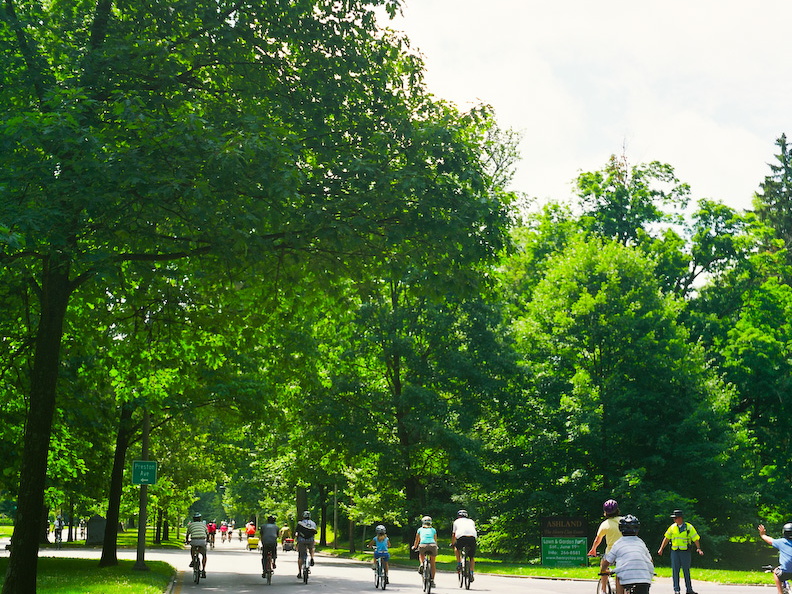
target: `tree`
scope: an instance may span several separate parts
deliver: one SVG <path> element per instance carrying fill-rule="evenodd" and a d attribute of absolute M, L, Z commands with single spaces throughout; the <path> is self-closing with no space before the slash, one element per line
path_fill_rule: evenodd
<path fill-rule="evenodd" d="M 267 281 L 259 293 L 276 304 L 284 280 L 309 262 L 314 292 L 332 286 L 338 267 L 361 274 L 367 260 L 398 246 L 410 246 L 412 256 L 431 262 L 436 238 L 459 240 L 455 254 L 476 259 L 488 247 L 480 230 L 496 224 L 502 209 L 481 181 L 478 145 L 453 109 L 433 102 L 422 90 L 420 60 L 406 52 L 403 39 L 377 31 L 372 8 L 382 0 L 358 0 L 345 3 L 342 12 L 334 2 L 217 4 L 200 1 L 166 6 L 153 3 L 117 5 L 108 0 L 90 8 L 6 2 L 1 16 L 0 57 L 5 65 L 0 93 L 0 214 L 3 271 L 35 287 L 28 419 L 19 492 L 20 510 L 4 592 L 29 591 L 35 581 L 36 547 L 31 530 L 41 506 L 48 441 L 55 406 L 63 330 L 73 296 L 90 285 L 110 290 L 131 275 L 166 275 L 179 281 L 195 273 L 197 281 L 234 286 Z M 479 221 L 465 215 L 471 198 L 490 207 Z M 398 2 L 383 2 L 393 12 Z"/>
<path fill-rule="evenodd" d="M 683 303 L 660 291 L 651 262 L 640 250 L 602 239 L 579 237 L 551 260 L 544 278 L 534 288 L 525 315 L 515 321 L 520 351 L 532 382 L 523 404 L 505 417 L 502 432 L 516 435 L 517 446 L 503 445 L 495 463 L 519 473 L 523 482 L 505 487 L 503 507 L 525 518 L 526 509 L 537 515 L 572 509 L 596 509 L 603 497 L 626 492 L 627 485 L 649 492 L 675 493 L 678 498 L 693 497 L 706 489 L 708 497 L 697 501 L 697 509 L 706 509 L 712 518 L 718 516 L 716 501 L 724 502 L 730 493 L 713 489 L 714 484 L 729 484 L 734 477 L 724 476 L 721 463 L 733 440 L 727 417 L 730 393 L 710 370 L 701 349 L 690 343 L 686 329 L 678 322 Z M 525 418 L 537 419 L 536 430 L 518 429 Z M 691 447 L 704 453 L 692 459 L 687 453 Z M 501 521 L 514 521 L 516 516 L 505 513 Z"/>
<path fill-rule="evenodd" d="M 777 162 L 770 164 L 771 174 L 765 177 L 764 181 L 760 184 L 760 190 L 755 194 L 753 202 L 754 209 L 759 219 L 773 229 L 775 237 L 781 240 L 786 251 L 787 264 L 792 264 L 792 200 L 792 150 L 787 143 L 786 135 L 782 134 L 775 142 L 779 149 L 779 154 L 775 155 Z"/>

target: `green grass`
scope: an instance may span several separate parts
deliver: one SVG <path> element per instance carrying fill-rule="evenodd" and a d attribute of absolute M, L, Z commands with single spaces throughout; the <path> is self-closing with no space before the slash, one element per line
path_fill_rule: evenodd
<path fill-rule="evenodd" d="M 146 561 L 150 571 L 133 570 L 134 560 L 120 560 L 119 565 L 114 567 L 100 568 L 97 559 L 50 558 L 39 558 L 38 568 L 37 591 L 50 594 L 125 594 L 132 592 L 139 594 L 162 594 L 166 589 L 175 570 L 168 563 L 156 561 Z M 3 582 L 8 562 L 8 557 L 0 559 L 0 586 Z"/>
<path fill-rule="evenodd" d="M 183 549 L 184 530 L 180 531 L 180 538 L 177 539 L 175 530 L 170 530 L 170 538 L 158 544 L 154 543 L 155 529 L 150 527 L 147 531 L 146 538 L 146 548 Z M 119 549 L 137 548 L 137 529 L 128 529 L 117 535 L 117 545 Z M 85 539 L 80 539 L 70 542 L 66 542 L 67 530 L 64 528 L 63 535 L 63 547 L 85 546 Z M 10 538 L 12 531 L 12 527 L 6 527 L 0 526 L 0 537 L 6 536 Z M 50 544 L 42 544 L 39 548 L 46 549 L 55 547 L 53 535 L 49 534 Z M 101 545 L 93 545 L 89 548 L 94 548 L 101 549 Z M 76 529 L 78 535 L 80 529 Z M 7 533 L 3 532 L 7 529 Z"/>
<path fill-rule="evenodd" d="M 484 556 L 476 556 L 476 572 L 495 574 L 544 578 L 594 580 L 598 579 L 596 566 L 580 567 L 548 567 L 524 562 L 520 563 Z M 693 567 L 693 579 L 724 584 L 757 585 L 772 585 L 772 577 L 762 571 L 745 571 L 699 568 Z M 417 566 L 418 562 L 410 559 L 408 546 L 403 544 L 390 547 L 391 564 L 404 567 Z M 456 567 L 455 557 L 448 547 L 441 545 L 441 552 L 437 557 L 436 563 L 439 570 L 454 571 Z M 323 551 L 330 554 L 371 561 L 371 552 L 359 552 L 352 554 L 347 549 L 332 549 L 332 547 L 321 547 Z M 659 577 L 671 578 L 671 568 L 660 566 L 654 570 Z"/>
<path fill-rule="evenodd" d="M 11 525 L 0 525 L 0 538 L 10 538 L 13 532 L 13 526 Z"/>

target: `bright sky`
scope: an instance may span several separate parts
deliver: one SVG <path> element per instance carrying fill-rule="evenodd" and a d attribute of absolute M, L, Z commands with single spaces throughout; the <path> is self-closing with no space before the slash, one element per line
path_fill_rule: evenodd
<path fill-rule="evenodd" d="M 387 25 L 405 33 L 424 56 L 430 92 L 465 109 L 481 101 L 494 106 L 500 126 L 523 132 L 522 156 L 512 188 L 543 200 L 572 196 L 572 181 L 579 172 L 602 169 L 611 154 L 625 154 L 631 164 L 656 160 L 673 165 L 679 179 L 691 185 L 693 198 L 712 198 L 739 209 L 751 208 L 751 198 L 775 161 L 775 140 L 784 132 L 792 137 L 792 1 L 782 0 L 405 0 L 403 15 Z"/>

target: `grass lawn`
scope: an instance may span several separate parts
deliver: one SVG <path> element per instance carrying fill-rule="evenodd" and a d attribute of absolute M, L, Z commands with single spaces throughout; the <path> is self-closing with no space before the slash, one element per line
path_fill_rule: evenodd
<path fill-rule="evenodd" d="M 478 555 L 475 566 L 476 572 L 506 575 L 564 579 L 587 579 L 593 581 L 599 578 L 597 566 L 581 567 L 547 567 L 525 563 L 516 563 Z M 699 568 L 693 567 L 693 580 L 714 582 L 723 584 L 762 585 L 772 585 L 772 577 L 760 570 L 754 571 L 741 571 Z M 390 548 L 391 558 L 390 563 L 397 566 L 418 566 L 418 561 L 409 559 L 409 550 L 406 544 Z M 448 546 L 441 546 L 441 552 L 437 557 L 437 570 L 454 571 L 456 567 L 455 556 Z M 331 554 L 371 561 L 371 552 L 357 552 L 351 555 L 347 549 L 334 549 L 330 547 L 322 547 L 323 552 Z M 671 577 L 671 568 L 660 566 L 655 571 L 659 577 Z"/>
<path fill-rule="evenodd" d="M 37 591 L 52 594 L 125 594 L 132 592 L 139 594 L 162 594 L 168 585 L 175 569 L 165 562 L 145 561 L 151 571 L 138 571 L 133 569 L 134 560 L 120 560 L 117 567 L 99 568 L 97 559 L 49 558 L 40 558 L 38 565 Z M 6 557 L 0 559 L 0 586 L 3 582 L 8 561 Z"/>

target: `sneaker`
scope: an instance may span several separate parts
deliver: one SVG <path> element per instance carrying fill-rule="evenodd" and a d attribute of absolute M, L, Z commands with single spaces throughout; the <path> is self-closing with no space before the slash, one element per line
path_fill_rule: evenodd
<path fill-rule="evenodd" d="M 313 567 L 315 565 L 314 560 L 312 557 L 310 561 L 310 566 Z M 687 593 L 690 594 L 696 594 L 694 593 Z"/>
<path fill-rule="evenodd" d="M 422 575 L 424 569 L 422 564 L 418 569 L 418 573 Z"/>
<path fill-rule="evenodd" d="M 265 578 L 266 580 L 266 574 L 267 576 L 266 572 L 262 572 L 262 578 Z"/>
<path fill-rule="evenodd" d="M 194 567 L 194 563 L 192 560 L 189 565 L 190 568 L 193 568 Z"/>
<path fill-rule="evenodd" d="M 377 567 L 376 566 L 372 566 L 372 570 L 376 572 L 377 571 Z"/>
<path fill-rule="evenodd" d="M 431 580 L 431 587 L 434 588 L 436 587 L 435 584 L 434 580 Z"/>
<path fill-rule="evenodd" d="M 470 574 L 469 581 L 472 582 L 474 581 L 474 576 L 472 572 Z"/>
<path fill-rule="evenodd" d="M 384 579 L 385 579 L 385 584 L 389 584 L 389 579 L 387 575 L 386 575 Z"/>
<path fill-rule="evenodd" d="M 201 578 L 206 578 L 206 573 L 205 571 L 201 571 Z"/>
<path fill-rule="evenodd" d="M 697 594 L 697 593 L 691 590 L 689 590 L 685 593 L 688 594 Z"/>
<path fill-rule="evenodd" d="M 273 571 L 275 568 L 276 570 L 276 565 L 273 561 L 272 566 Z"/>
<path fill-rule="evenodd" d="M 302 579 L 302 574 L 300 573 L 298 573 L 296 577 L 298 578 L 296 579 Z"/>

